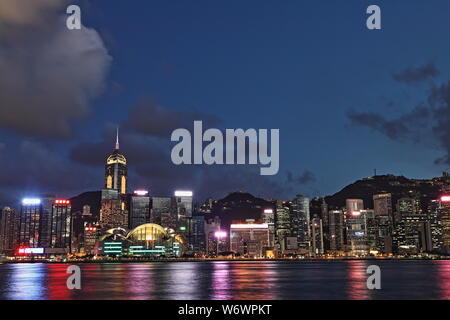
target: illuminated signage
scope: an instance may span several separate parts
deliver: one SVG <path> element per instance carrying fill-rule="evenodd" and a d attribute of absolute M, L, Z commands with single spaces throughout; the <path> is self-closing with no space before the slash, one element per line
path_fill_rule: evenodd
<path fill-rule="evenodd" d="M 216 231 L 214 235 L 215 235 L 216 238 L 225 238 L 227 235 L 228 234 L 224 231 Z"/>
<path fill-rule="evenodd" d="M 19 254 L 44 254 L 44 248 L 19 248 L 18 251 Z"/>
<path fill-rule="evenodd" d="M 268 224 L 266 223 L 262 223 L 264 224 L 231 224 L 230 228 L 233 229 L 266 229 L 268 228 Z"/>
<path fill-rule="evenodd" d="M 146 190 L 135 190 L 134 193 L 135 194 L 139 196 L 144 196 L 148 195 L 149 192 Z"/>
<path fill-rule="evenodd" d="M 191 191 L 175 191 L 175 196 L 178 197 L 191 197 L 193 196 L 193 192 Z"/>
<path fill-rule="evenodd" d="M 95 231 L 98 229 L 95 227 L 87 227 L 86 226 L 85 231 Z"/>
<path fill-rule="evenodd" d="M 450 195 L 444 195 L 443 196 L 442 195 L 440 199 L 441 201 L 442 202 L 450 202 Z"/>
<path fill-rule="evenodd" d="M 41 204 L 41 199 L 35 198 L 26 198 L 22 200 L 22 204 L 26 206 L 29 205 L 37 205 Z"/>
<path fill-rule="evenodd" d="M 360 216 L 361 212 L 359 211 L 352 211 L 352 215 L 355 216 Z"/>
<path fill-rule="evenodd" d="M 185 231 L 186 229 L 186 227 L 182 226 L 179 228 L 181 231 Z"/>
<path fill-rule="evenodd" d="M 264 213 L 268 214 L 272 214 L 273 213 L 273 209 L 264 209 Z"/>
<path fill-rule="evenodd" d="M 55 204 L 64 205 L 68 205 L 70 204 L 70 200 L 61 199 L 57 199 L 56 201 L 55 199 Z"/>

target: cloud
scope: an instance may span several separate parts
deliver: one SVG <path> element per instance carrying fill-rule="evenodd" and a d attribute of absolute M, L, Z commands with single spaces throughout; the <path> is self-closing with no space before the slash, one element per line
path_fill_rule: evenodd
<path fill-rule="evenodd" d="M 435 77 L 440 74 L 438 70 L 435 66 L 433 62 L 429 62 L 429 63 L 419 67 L 409 67 L 405 69 L 398 73 L 394 73 L 392 76 L 394 80 L 408 84 L 417 83 L 427 79 L 427 78 L 431 78 Z"/>
<path fill-rule="evenodd" d="M 99 35 L 95 30 L 84 27 L 80 30 L 68 30 L 65 25 L 65 17 L 59 14 L 67 1 L 34 0 L 29 1 L 1 0 L 0 5 L 0 30 L 5 27 L 0 35 L 0 126 L 24 135 L 57 138 L 68 138 L 71 134 L 71 125 L 74 120 L 80 120 L 91 112 L 90 102 L 102 92 L 112 59 L 109 55 Z"/>
<path fill-rule="evenodd" d="M 347 116 L 353 125 L 359 125 L 368 127 L 375 131 L 379 132 L 394 140 L 400 140 L 404 139 L 413 140 L 417 143 L 421 137 L 421 131 L 426 125 L 430 116 L 430 111 L 428 107 L 420 106 L 415 108 L 411 111 L 393 119 L 387 119 L 384 115 L 370 111 L 364 112 L 358 112 L 351 109 L 347 111 Z"/>
<path fill-rule="evenodd" d="M 171 132 L 178 128 L 187 128 L 192 127 L 194 120 L 202 120 L 205 126 L 217 127 L 221 122 L 218 117 L 211 114 L 200 112 L 192 108 L 185 110 L 176 110 L 162 107 L 151 96 L 140 100 L 135 106 L 131 108 L 129 118 L 124 124 L 125 128 L 129 129 L 141 134 L 160 137 L 170 137 Z"/>
<path fill-rule="evenodd" d="M 291 171 L 287 171 L 287 182 L 290 183 L 294 183 L 299 185 L 303 185 L 311 183 L 316 181 L 316 177 L 315 176 L 312 172 L 308 170 L 305 170 L 297 176 L 295 177 L 293 173 Z"/>

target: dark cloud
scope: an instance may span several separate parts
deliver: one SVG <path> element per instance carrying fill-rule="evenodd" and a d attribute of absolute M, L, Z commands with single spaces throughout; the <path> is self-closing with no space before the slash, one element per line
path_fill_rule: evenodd
<path fill-rule="evenodd" d="M 85 117 L 90 111 L 90 102 L 102 92 L 107 74 L 112 60 L 96 30 L 84 27 L 80 30 L 67 30 L 65 22 L 66 16 L 61 16 L 60 11 L 64 12 L 66 1 L 50 0 L 19 1 L 13 0 L 1 0 L 0 8 L 0 126 L 24 135 L 57 138 L 68 138 L 71 134 L 71 121 Z"/>
<path fill-rule="evenodd" d="M 430 115 L 430 110 L 426 107 L 421 106 L 415 108 L 410 112 L 406 113 L 395 119 L 388 119 L 383 115 L 378 113 L 367 111 L 369 112 L 358 112 L 351 109 L 347 112 L 347 116 L 351 121 L 352 125 L 360 125 L 368 127 L 387 136 L 391 139 L 396 140 L 407 139 L 411 139 L 417 142 L 420 140 L 421 134 L 429 119 Z"/>
<path fill-rule="evenodd" d="M 287 182 L 289 183 L 293 183 L 301 185 L 308 184 L 316 181 L 316 177 L 315 176 L 311 171 L 307 170 L 305 170 L 297 176 L 294 175 L 291 171 L 287 171 Z"/>
<path fill-rule="evenodd" d="M 440 74 L 438 70 L 435 66 L 433 62 L 429 63 L 419 67 L 409 67 L 405 69 L 398 73 L 394 73 L 392 76 L 394 80 L 408 84 L 420 82 L 429 78 L 435 77 Z"/>
<path fill-rule="evenodd" d="M 136 106 L 131 108 L 129 119 L 124 123 L 124 127 L 130 130 L 132 130 L 141 134 L 160 137 L 170 137 L 171 132 L 178 128 L 188 128 L 192 127 L 194 120 L 202 120 L 205 126 L 216 127 L 220 124 L 219 118 L 213 115 L 200 112 L 192 108 L 185 110 L 177 110 L 165 108 L 160 105 L 152 98 L 142 98 Z"/>

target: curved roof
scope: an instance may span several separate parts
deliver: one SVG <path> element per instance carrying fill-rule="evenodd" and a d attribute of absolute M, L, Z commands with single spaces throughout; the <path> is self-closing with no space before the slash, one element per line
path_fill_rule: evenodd
<path fill-rule="evenodd" d="M 167 234 L 165 230 L 162 226 L 152 223 L 147 223 L 139 226 L 130 231 L 126 238 L 129 238 L 134 237 L 139 238 L 136 240 L 142 240 L 149 241 L 156 240 L 156 237 L 160 236 L 161 237 L 167 237 Z"/>

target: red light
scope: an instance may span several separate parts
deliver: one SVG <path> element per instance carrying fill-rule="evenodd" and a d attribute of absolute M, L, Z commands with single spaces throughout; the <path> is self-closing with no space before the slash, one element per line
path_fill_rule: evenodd
<path fill-rule="evenodd" d="M 444 195 L 443 196 L 442 195 L 440 199 L 441 201 L 442 202 L 450 202 L 450 195 Z"/>
<path fill-rule="evenodd" d="M 69 200 L 57 199 L 59 200 L 55 200 L 55 204 L 65 205 L 69 205 L 70 204 L 70 200 Z"/>

